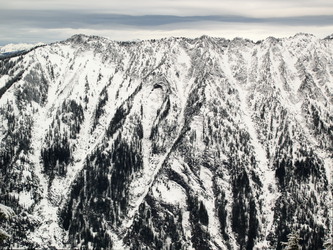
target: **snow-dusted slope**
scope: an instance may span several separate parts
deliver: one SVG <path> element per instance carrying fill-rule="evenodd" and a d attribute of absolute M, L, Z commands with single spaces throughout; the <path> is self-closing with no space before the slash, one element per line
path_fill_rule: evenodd
<path fill-rule="evenodd" d="M 21 43 L 19 44 L 9 44 L 2 46 L 0 46 L 0 53 L 8 53 L 18 51 L 22 51 L 31 49 L 38 46 L 44 45 L 44 43 L 31 44 Z"/>
<path fill-rule="evenodd" d="M 37 48 L 24 55 L 0 60 L 0 162 L 2 177 L 0 202 L 14 208 L 16 215 L 10 229 L 12 240 L 6 244 L 16 247 L 96 248 L 133 249 L 281 249 L 281 244 L 291 230 L 299 230 L 304 249 L 320 249 L 325 239 L 331 234 L 332 222 L 329 215 L 332 202 L 333 94 L 333 39 L 322 39 L 306 34 L 298 34 L 293 37 L 282 39 L 269 38 L 257 43 L 243 39 L 228 40 L 203 36 L 197 39 L 175 38 L 134 42 L 115 42 L 102 38 L 77 35 L 63 42 Z"/>

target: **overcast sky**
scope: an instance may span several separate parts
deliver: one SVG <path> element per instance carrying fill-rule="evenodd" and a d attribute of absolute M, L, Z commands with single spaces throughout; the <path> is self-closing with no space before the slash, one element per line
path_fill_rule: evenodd
<path fill-rule="evenodd" d="M 327 0 L 199 0 L 144 0 L 138 1 L 128 0 L 5 0 L 0 0 L 0 46 L 10 43 L 32 43 L 43 42 L 48 43 L 62 40 L 79 33 L 109 37 L 114 40 L 126 40 L 160 38 L 174 36 L 198 37 L 202 35 L 207 35 L 226 38 L 243 37 L 255 40 L 263 39 L 269 36 L 282 37 L 288 37 L 300 32 L 312 33 L 318 37 L 322 38 L 333 33 L 333 0 Z"/>

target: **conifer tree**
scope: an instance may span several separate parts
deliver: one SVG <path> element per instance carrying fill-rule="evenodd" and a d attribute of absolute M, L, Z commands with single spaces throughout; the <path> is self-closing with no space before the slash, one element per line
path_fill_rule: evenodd
<path fill-rule="evenodd" d="M 0 219 L 1 221 L 6 220 L 13 216 L 14 214 L 14 212 L 11 208 L 6 206 L 2 204 L 0 204 Z M 4 241 L 6 239 L 10 237 L 10 236 L 5 230 L 0 227 L 0 243 Z"/>
<path fill-rule="evenodd" d="M 299 242 L 300 238 L 299 235 L 300 234 L 295 231 L 291 232 L 293 233 L 288 234 L 288 242 L 284 242 L 281 244 L 285 245 L 285 250 L 300 250 L 301 248 L 301 247 L 298 242 Z"/>
<path fill-rule="evenodd" d="M 327 239 L 324 244 L 325 245 L 323 245 L 325 250 L 333 250 L 333 242 L 332 238 L 328 239 Z"/>

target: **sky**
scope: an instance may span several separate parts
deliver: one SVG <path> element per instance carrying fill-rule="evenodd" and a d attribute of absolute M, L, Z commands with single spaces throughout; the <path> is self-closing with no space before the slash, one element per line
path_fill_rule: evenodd
<path fill-rule="evenodd" d="M 35 43 L 40 42 L 49 43 L 64 40 L 75 34 L 97 35 L 120 41 L 125 41 L 141 39 L 155 39 L 172 36 L 193 38 L 205 35 L 232 39 L 236 37 L 242 37 L 256 41 L 272 36 L 280 38 L 292 36 L 300 32 L 313 34 L 321 39 L 333 33 L 333 0 L 327 0 L 180 0 L 82 0 L 0 0 L 0 46 L 11 43 Z"/>

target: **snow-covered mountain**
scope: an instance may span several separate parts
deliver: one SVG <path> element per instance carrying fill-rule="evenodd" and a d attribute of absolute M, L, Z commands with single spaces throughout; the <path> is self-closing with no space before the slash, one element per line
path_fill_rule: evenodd
<path fill-rule="evenodd" d="M 229 40 L 204 36 L 196 39 L 178 38 L 132 42 L 115 42 L 104 38 L 76 35 L 65 41 L 37 48 L 26 54 L 0 60 L 0 129 L 1 203 L 14 209 L 16 215 L 6 229 L 13 237 L 6 244 L 14 247 L 27 247 L 97 249 L 280 249 L 292 230 L 300 231 L 302 249 L 321 249 L 324 240 L 330 237 L 332 228 L 333 106 L 333 42 L 332 38 L 320 39 L 308 34 L 298 34 L 293 37 L 281 39 L 271 38 L 256 43 L 240 38 Z"/>
<path fill-rule="evenodd" d="M 35 47 L 45 45 L 44 43 L 30 44 L 22 43 L 18 43 L 20 44 L 8 44 L 4 46 L 0 46 L 0 53 L 10 53 L 18 51 L 22 51 L 29 50 Z"/>

